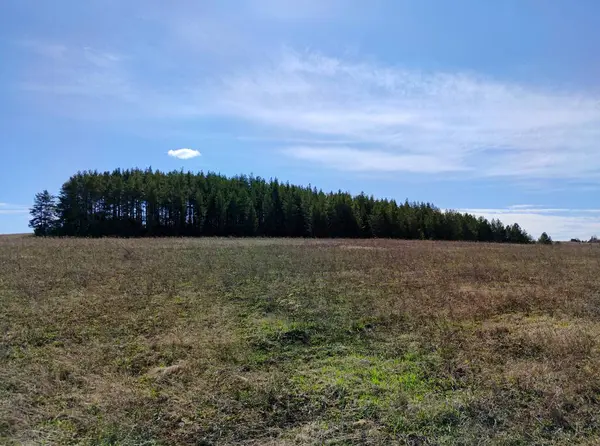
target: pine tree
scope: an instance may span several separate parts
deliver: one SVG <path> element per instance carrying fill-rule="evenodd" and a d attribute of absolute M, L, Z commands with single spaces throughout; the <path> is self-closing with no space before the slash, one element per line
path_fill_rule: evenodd
<path fill-rule="evenodd" d="M 179 171 L 164 173 L 150 168 L 145 170 L 135 169 L 100 173 L 96 171 L 78 172 L 66 181 L 61 188 L 57 205 L 47 191 L 37 194 L 31 224 L 37 235 L 56 234 L 78 236 L 216 236 L 223 236 L 356 237 L 371 237 L 487 241 L 521 243 L 531 243 L 531 237 L 517 224 L 505 226 L 498 220 L 492 221 L 453 211 L 443 212 L 428 203 L 411 203 L 407 200 L 399 206 L 394 200 L 376 200 L 363 194 L 354 197 L 343 191 L 326 194 L 314 188 L 296 186 L 244 175 L 230 178 L 213 173 L 204 174 Z"/>
<path fill-rule="evenodd" d="M 372 229 L 372 233 L 373 237 L 382 238 L 389 237 L 389 219 L 388 219 L 386 206 L 383 202 L 379 201 L 374 204 L 372 215 L 371 213 L 370 218 L 369 224 Z"/>
<path fill-rule="evenodd" d="M 324 238 L 329 236 L 328 222 L 326 208 L 326 197 L 322 192 L 318 193 L 315 190 L 315 197 L 313 201 L 310 214 L 311 214 L 311 234 L 313 237 Z"/>
<path fill-rule="evenodd" d="M 38 236 L 56 235 L 57 225 L 56 206 L 55 197 L 45 190 L 36 194 L 35 197 L 33 206 L 30 211 L 32 218 L 29 222 L 29 227 L 34 228 L 34 234 Z"/>

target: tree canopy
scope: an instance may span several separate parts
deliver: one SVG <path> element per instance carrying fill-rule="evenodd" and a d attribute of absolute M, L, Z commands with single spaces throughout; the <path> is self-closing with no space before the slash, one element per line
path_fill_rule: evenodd
<path fill-rule="evenodd" d="M 449 210 L 443 211 L 429 203 L 403 202 L 376 198 L 362 194 L 354 196 L 342 191 L 327 193 L 310 186 L 303 187 L 257 177 L 241 175 L 229 178 L 215 173 L 167 172 L 137 169 L 125 170 L 118 169 L 111 172 L 86 171 L 75 174 L 62 186 L 57 201 L 46 191 L 37 195 L 32 215 L 32 225 L 37 235 L 99 236 L 227 236 L 388 238 L 485 241 L 520 243 L 530 243 L 533 239 L 517 224 L 504 226 L 499 220 L 488 221 L 484 218 Z M 44 217 L 49 211 L 51 218 Z"/>

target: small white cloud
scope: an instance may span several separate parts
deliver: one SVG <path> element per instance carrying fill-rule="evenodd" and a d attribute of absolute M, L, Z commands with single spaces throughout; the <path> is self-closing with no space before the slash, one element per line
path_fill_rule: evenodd
<path fill-rule="evenodd" d="M 182 149 L 173 150 L 169 150 L 168 153 L 169 156 L 184 160 L 191 159 L 196 157 L 201 156 L 200 152 L 196 150 L 187 148 L 180 148 Z"/>

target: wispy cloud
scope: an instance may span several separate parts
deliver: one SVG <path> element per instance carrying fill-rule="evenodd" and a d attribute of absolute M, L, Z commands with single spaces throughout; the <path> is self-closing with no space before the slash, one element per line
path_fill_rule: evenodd
<path fill-rule="evenodd" d="M 342 170 L 369 172 L 412 172 L 437 175 L 457 173 L 472 177 L 496 177 L 535 180 L 594 180 L 600 177 L 600 159 L 597 155 L 600 138 L 600 95 L 584 91 L 575 92 L 548 87 L 542 88 L 497 80 L 462 72 L 430 73 L 328 56 L 309 51 L 299 52 L 287 48 L 271 59 L 258 59 L 254 66 L 247 64 L 233 65 L 226 71 L 233 74 L 219 77 L 214 74 L 185 77 L 170 86 L 157 85 L 151 76 L 152 68 L 133 70 L 124 57 L 114 52 L 83 47 L 78 49 L 67 48 L 61 62 L 52 64 L 52 73 L 42 72 L 23 82 L 23 88 L 34 94 L 47 94 L 65 101 L 59 109 L 82 116 L 94 115 L 96 119 L 114 119 L 118 116 L 139 119 L 183 118 L 200 120 L 217 117 L 253 125 L 252 135 L 280 138 L 282 153 L 305 162 Z"/>
<path fill-rule="evenodd" d="M 516 221 L 526 230 L 535 237 L 539 236 L 542 232 L 546 232 L 556 240 L 568 240 L 575 237 L 585 240 L 596 234 L 600 234 L 600 209 L 554 209 L 531 205 L 527 208 L 517 208 L 513 206 L 497 209 L 460 209 L 460 211 L 470 213 L 477 216 L 482 216 L 489 219 L 499 219 L 505 223 L 511 223 Z"/>
<path fill-rule="evenodd" d="M 360 150 L 347 147 L 309 147 L 298 146 L 284 149 L 283 152 L 295 158 L 316 163 L 325 166 L 347 171 L 376 171 L 389 172 L 398 171 L 436 173 L 461 170 L 461 166 L 450 164 L 440 164 L 436 158 L 430 155 L 408 154 L 402 154 L 377 150 Z"/>
<path fill-rule="evenodd" d="M 581 209 L 559 208 L 551 208 L 540 205 L 515 205 L 502 209 L 489 209 L 485 208 L 467 209 L 465 211 L 482 212 L 501 212 L 506 215 L 511 214 L 529 213 L 530 214 L 571 214 L 575 213 L 580 214 L 600 214 L 600 209 Z M 526 207 L 520 207 L 522 206 L 528 206 Z"/>
<path fill-rule="evenodd" d="M 169 156 L 184 160 L 191 159 L 202 155 L 200 153 L 199 151 L 187 148 L 180 148 L 182 149 L 170 150 L 167 152 Z"/>
<path fill-rule="evenodd" d="M 287 49 L 278 62 L 224 80 L 215 109 L 221 114 L 306 136 L 340 138 L 371 146 L 375 157 L 380 157 L 383 150 L 391 156 L 420 160 L 416 163 L 392 163 L 396 170 L 435 172 L 452 170 L 471 171 L 472 175 L 541 178 L 576 178 L 597 176 L 600 172 L 600 160 L 597 156 L 597 142 L 600 136 L 600 100 L 592 95 L 501 82 L 463 73 L 428 73 L 347 61 L 309 52 L 298 53 Z M 327 159 L 333 168 L 347 168 L 348 160 L 335 160 L 331 149 L 322 147 L 304 147 L 302 151 L 288 150 L 287 154 L 316 161 Z M 361 163 L 364 153 L 340 151 L 339 156 L 354 155 L 365 170 L 391 170 L 387 163 Z"/>
<path fill-rule="evenodd" d="M 47 41 L 29 39 L 17 41 L 17 43 L 23 47 L 26 48 L 35 53 L 46 58 L 53 59 L 57 60 L 62 58 L 66 55 L 67 51 L 67 47 L 63 44 L 59 44 Z"/>
<path fill-rule="evenodd" d="M 353 2 L 337 0 L 305 0 L 301 2 L 293 0 L 251 0 L 248 4 L 250 11 L 257 15 L 281 21 L 296 20 L 300 19 L 329 18 L 333 15 L 341 11 L 351 9 L 357 5 L 352 5 Z"/>
<path fill-rule="evenodd" d="M 133 85 L 131 80 L 132 76 L 122 64 L 123 57 L 113 52 L 99 50 L 86 46 L 47 45 L 35 41 L 26 46 L 42 57 L 35 69 L 28 70 L 20 82 L 20 86 L 23 91 L 35 94 L 48 94 L 63 100 L 69 100 L 68 109 L 81 116 L 81 109 L 83 105 L 88 105 L 91 110 L 94 104 L 86 101 L 100 100 L 129 103 L 130 108 L 135 102 L 135 96 L 140 88 Z M 47 63 L 50 58 L 52 63 Z"/>
<path fill-rule="evenodd" d="M 512 205 L 507 208 L 512 209 L 525 209 L 540 208 L 544 208 L 544 206 L 543 205 L 525 204 L 515 204 L 517 205 Z"/>
<path fill-rule="evenodd" d="M 25 214 L 29 212 L 29 207 L 25 205 L 17 205 L 6 203 L 0 203 L 0 215 Z"/>
<path fill-rule="evenodd" d="M 114 67 L 114 65 L 122 60 L 122 56 L 115 53 L 99 51 L 91 47 L 88 46 L 83 48 L 83 58 L 91 64 L 99 68 L 109 68 Z"/>

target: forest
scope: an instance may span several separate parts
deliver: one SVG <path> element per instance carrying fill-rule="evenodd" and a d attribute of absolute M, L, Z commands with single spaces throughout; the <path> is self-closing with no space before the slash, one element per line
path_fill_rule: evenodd
<path fill-rule="evenodd" d="M 429 203 L 376 199 L 363 193 L 355 196 L 343 191 L 326 193 L 311 186 L 304 187 L 253 176 L 228 177 L 214 173 L 173 171 L 163 172 L 150 169 L 117 169 L 111 172 L 83 171 L 72 176 L 63 185 L 57 197 L 46 190 L 37 194 L 32 208 L 30 225 L 38 236 L 123 237 L 200 236 L 352 238 L 383 238 L 530 243 L 533 239 L 517 224 L 505 225 L 501 222 L 450 210 L 442 210 Z"/>

